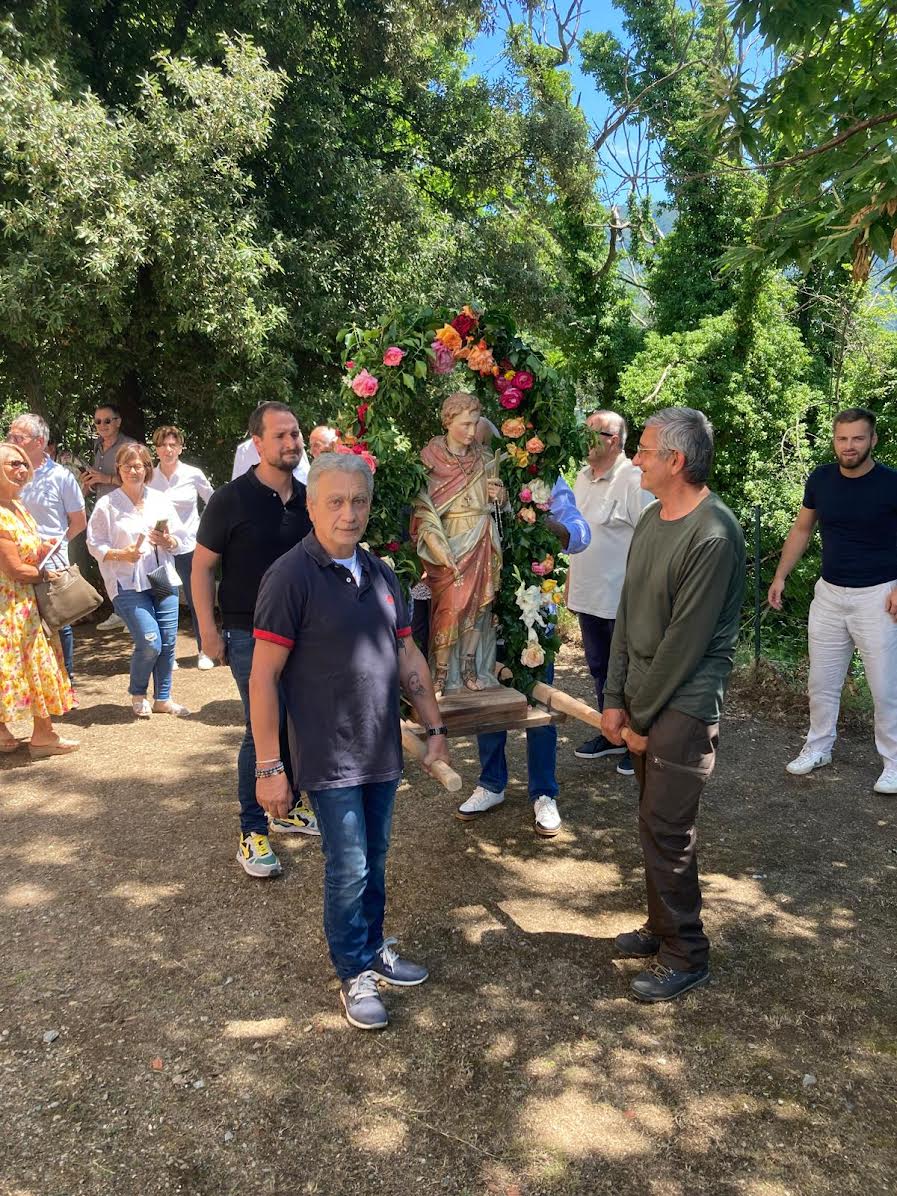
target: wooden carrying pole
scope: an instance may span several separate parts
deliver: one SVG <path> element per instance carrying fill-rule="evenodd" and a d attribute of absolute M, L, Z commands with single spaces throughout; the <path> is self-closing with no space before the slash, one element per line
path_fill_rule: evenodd
<path fill-rule="evenodd" d="M 601 731 L 601 713 L 585 703 L 554 687 L 538 681 L 532 688 L 532 696 L 550 710 L 562 712 Z"/>
<path fill-rule="evenodd" d="M 442 761 L 436 761 L 431 767 L 432 774 L 448 791 L 453 793 L 459 791 L 462 785 L 462 778 L 449 765 Z M 420 762 L 426 757 L 426 748 L 420 739 L 409 729 L 403 719 L 402 724 L 402 742 L 405 750 Z"/>

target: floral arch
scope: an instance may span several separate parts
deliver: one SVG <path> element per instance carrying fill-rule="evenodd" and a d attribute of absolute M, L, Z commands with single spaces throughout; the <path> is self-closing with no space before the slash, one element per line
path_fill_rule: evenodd
<path fill-rule="evenodd" d="M 555 591 L 562 590 L 566 568 L 558 556 L 558 542 L 540 517 L 547 507 L 553 485 L 577 446 L 573 396 L 541 353 L 521 340 L 512 321 L 503 313 L 466 306 L 460 311 L 431 308 L 400 311 L 375 328 L 347 328 L 338 335 L 345 376 L 339 423 L 343 431 L 342 450 L 370 456 L 376 466 L 375 502 L 366 538 L 374 552 L 389 559 L 407 588 L 420 579 L 421 565 L 407 533 L 412 500 L 427 480 L 418 453 L 430 437 L 442 431 L 438 414 L 445 395 L 463 389 L 477 395 L 484 415 L 501 431 L 491 448 L 502 455 L 499 474 L 507 488 L 511 510 L 501 513 L 501 534 L 504 558 L 500 591 L 495 606 L 505 657 L 517 688 L 527 693 L 553 660 L 560 644 L 556 629 Z"/>

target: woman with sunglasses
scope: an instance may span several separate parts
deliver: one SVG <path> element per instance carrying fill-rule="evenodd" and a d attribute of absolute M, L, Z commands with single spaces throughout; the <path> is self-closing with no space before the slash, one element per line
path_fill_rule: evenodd
<path fill-rule="evenodd" d="M 34 725 L 28 746 L 33 759 L 77 751 L 78 741 L 61 738 L 51 724 L 51 716 L 60 716 L 72 708 L 74 700 L 57 633 L 48 638 L 42 627 L 33 584 L 53 574 L 41 570 L 41 563 L 53 549 L 53 542 L 42 542 L 35 523 L 19 499 L 20 491 L 33 478 L 33 468 L 20 446 L 6 442 L 0 445 L 0 753 L 12 753 L 22 746 L 6 725 L 18 714 L 30 712 Z"/>
<path fill-rule="evenodd" d="M 116 613 L 126 625 L 134 643 L 130 669 L 129 693 L 134 716 L 148 719 L 153 713 L 186 716 L 191 712 L 171 699 L 172 678 L 179 603 L 177 589 L 181 584 L 174 566 L 174 554 L 182 549 L 186 534 L 168 497 L 148 487 L 154 472 L 149 452 L 145 445 L 133 441 L 120 447 L 115 462 L 118 487 L 98 500 L 87 526 L 87 548 L 99 563 L 103 582 Z M 149 577 L 161 568 L 168 592 L 163 594 Z M 146 694 L 152 676 L 155 699 L 151 707 Z"/>

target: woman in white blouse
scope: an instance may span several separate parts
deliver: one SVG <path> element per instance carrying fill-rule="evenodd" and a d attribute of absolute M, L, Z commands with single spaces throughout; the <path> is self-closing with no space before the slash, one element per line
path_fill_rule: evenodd
<path fill-rule="evenodd" d="M 87 546 L 97 560 L 106 589 L 115 611 L 127 626 L 134 643 L 130 669 L 129 691 L 134 714 L 141 719 L 157 713 L 185 716 L 189 711 L 171 699 L 172 674 L 179 605 L 177 589 L 180 584 L 173 559 L 188 537 L 169 498 L 148 487 L 154 471 L 147 447 L 134 442 L 123 445 L 116 454 L 115 467 L 120 486 L 98 500 L 87 526 Z M 154 595 L 147 575 L 161 566 L 174 592 L 161 598 Z M 146 695 L 151 675 L 154 688 L 154 701 L 151 707 Z"/>
<path fill-rule="evenodd" d="M 173 426 L 161 426 L 156 429 L 152 438 L 159 464 L 148 483 L 150 487 L 163 493 L 170 499 L 187 534 L 183 547 L 178 549 L 174 561 L 191 616 L 193 631 L 198 653 L 198 668 L 211 670 L 216 662 L 202 652 L 198 624 L 193 603 L 190 577 L 196 541 L 196 534 L 200 521 L 198 500 L 207 503 L 213 492 L 213 488 L 201 469 L 179 461 L 184 442 L 180 429 Z"/>

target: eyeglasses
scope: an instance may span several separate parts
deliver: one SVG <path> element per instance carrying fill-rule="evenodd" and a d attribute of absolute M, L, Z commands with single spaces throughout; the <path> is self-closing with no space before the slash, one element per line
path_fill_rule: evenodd
<path fill-rule="evenodd" d="M 125 464 L 120 467 L 123 472 L 143 472 L 146 468 L 143 463 L 135 462 L 136 463 Z"/>
<path fill-rule="evenodd" d="M 595 433 L 599 436 L 610 439 L 614 438 L 616 434 L 605 431 L 600 430 Z"/>
<path fill-rule="evenodd" d="M 650 453 L 654 453 L 656 454 L 662 451 L 660 448 L 647 448 L 639 445 L 636 451 L 636 455 L 640 455 L 642 456 Z"/>
<path fill-rule="evenodd" d="M 27 471 L 28 467 L 27 463 L 23 461 L 17 460 L 11 460 L 7 461 L 7 465 L 11 468 L 16 469 L 22 469 Z"/>
<path fill-rule="evenodd" d="M 9 442 L 19 445 L 23 445 L 35 439 L 32 435 L 23 433 L 16 433 L 10 432 L 8 436 Z"/>
<path fill-rule="evenodd" d="M 94 426 L 108 425 L 120 419 L 120 417 L 111 417 L 107 418 L 94 418 Z"/>

